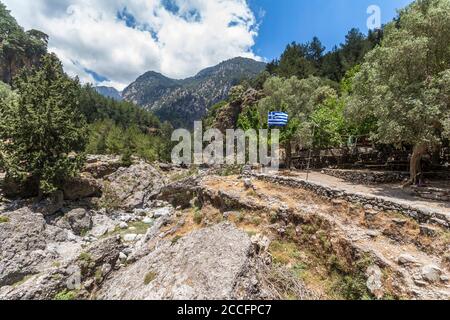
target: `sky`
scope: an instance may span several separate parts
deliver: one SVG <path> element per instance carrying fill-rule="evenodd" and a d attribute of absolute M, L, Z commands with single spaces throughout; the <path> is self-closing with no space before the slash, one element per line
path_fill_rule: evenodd
<path fill-rule="evenodd" d="M 354 26 L 367 33 L 368 7 L 374 4 L 380 8 L 381 23 L 386 23 L 396 16 L 396 9 L 406 6 L 411 0 L 196 0 L 0 0 L 4 2 L 21 25 L 26 29 L 38 29 L 50 35 L 49 50 L 57 54 L 69 75 L 78 76 L 83 83 L 111 86 L 121 90 L 146 71 L 156 71 L 173 78 L 184 78 L 195 75 L 198 71 L 234 57 L 241 56 L 267 62 L 280 56 L 288 42 L 307 42 L 316 35 L 328 49 L 343 42 L 346 33 Z"/>

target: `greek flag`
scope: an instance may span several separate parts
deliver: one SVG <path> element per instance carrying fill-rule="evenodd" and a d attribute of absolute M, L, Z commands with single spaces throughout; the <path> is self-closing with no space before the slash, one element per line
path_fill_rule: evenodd
<path fill-rule="evenodd" d="M 287 113 L 281 112 L 269 112 L 268 121 L 268 125 L 271 126 L 285 126 L 289 123 L 288 122 L 289 117 Z"/>

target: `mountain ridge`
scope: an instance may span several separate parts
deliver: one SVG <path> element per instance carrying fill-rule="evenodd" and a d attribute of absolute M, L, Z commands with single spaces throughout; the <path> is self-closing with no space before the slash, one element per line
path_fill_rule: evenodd
<path fill-rule="evenodd" d="M 252 59 L 240 57 L 236 57 L 222 62 L 217 65 L 203 69 L 193 76 L 183 79 L 172 79 L 154 71 L 149 71 L 141 75 L 123 91 L 122 96 L 126 101 L 132 102 L 148 110 L 153 112 L 163 121 L 170 121 L 174 127 L 180 127 L 191 128 L 193 125 L 193 121 L 200 120 L 206 113 L 209 108 L 216 103 L 227 98 L 230 88 L 246 78 L 252 78 L 256 76 L 265 69 L 266 64 Z"/>

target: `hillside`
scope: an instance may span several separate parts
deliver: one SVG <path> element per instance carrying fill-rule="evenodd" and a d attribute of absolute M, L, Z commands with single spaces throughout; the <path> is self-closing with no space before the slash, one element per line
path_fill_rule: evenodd
<path fill-rule="evenodd" d="M 153 71 L 148 72 L 141 76 L 133 83 L 124 90 L 122 95 L 125 100 L 133 102 L 153 112 L 163 121 L 169 121 L 176 127 L 192 127 L 193 121 L 201 119 L 206 113 L 208 108 L 227 97 L 230 88 L 244 78 L 251 78 L 259 74 L 265 67 L 265 63 L 256 61 L 249 59 L 239 57 L 221 63 L 216 66 L 202 70 L 196 76 L 181 80 L 171 79 Z"/>
<path fill-rule="evenodd" d="M 112 87 L 102 86 L 99 86 L 95 87 L 95 89 L 98 93 L 105 97 L 110 98 L 111 98 L 117 101 L 121 101 L 123 100 L 120 92 L 114 88 Z"/>

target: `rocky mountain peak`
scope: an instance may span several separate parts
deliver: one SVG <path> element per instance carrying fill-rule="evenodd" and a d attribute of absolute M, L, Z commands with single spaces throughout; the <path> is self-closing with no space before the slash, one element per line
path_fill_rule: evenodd
<path fill-rule="evenodd" d="M 205 115 L 208 108 L 218 102 L 227 98 L 230 88 L 238 83 L 243 79 L 254 77 L 264 70 L 265 63 L 242 57 L 238 57 L 223 62 L 217 65 L 202 70 L 196 75 L 192 77 L 180 80 L 172 79 L 153 71 L 147 72 L 140 77 L 123 91 L 123 99 L 133 102 L 148 110 L 152 111 L 163 121 L 169 121 L 176 127 L 192 128 L 194 121 L 199 120 Z"/>

